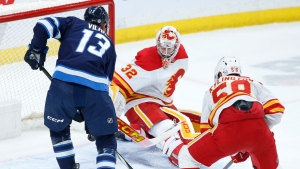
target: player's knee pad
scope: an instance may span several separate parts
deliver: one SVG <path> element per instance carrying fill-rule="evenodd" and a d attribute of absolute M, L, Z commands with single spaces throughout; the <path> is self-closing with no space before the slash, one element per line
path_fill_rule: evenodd
<path fill-rule="evenodd" d="M 96 159 L 97 160 L 96 164 L 97 162 L 97 168 L 103 168 L 103 169 L 105 168 L 114 169 L 116 164 L 116 160 L 115 149 L 107 148 L 99 148 L 98 151 L 98 155 Z"/>
<path fill-rule="evenodd" d="M 184 169 L 186 168 L 191 169 L 199 169 L 201 165 L 201 164 L 196 161 L 190 154 L 188 150 L 188 148 L 185 144 L 181 149 L 178 156 L 178 160 L 179 168 Z"/>
<path fill-rule="evenodd" d="M 50 135 L 52 143 L 52 145 L 54 145 L 67 140 L 71 140 L 70 133 L 70 129 L 68 128 L 65 129 L 59 132 L 55 132 L 51 130 L 50 131 Z"/>

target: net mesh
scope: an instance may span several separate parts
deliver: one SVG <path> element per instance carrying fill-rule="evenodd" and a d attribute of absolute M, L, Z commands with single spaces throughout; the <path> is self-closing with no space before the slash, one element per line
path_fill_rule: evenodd
<path fill-rule="evenodd" d="M 22 121 L 25 120 L 39 118 L 43 117 L 44 106 L 47 92 L 51 81 L 44 75 L 42 71 L 37 70 L 33 71 L 27 63 L 23 59 L 28 47 L 27 47 L 33 36 L 33 28 L 38 20 L 38 19 L 50 16 L 64 17 L 73 16 L 83 19 L 83 15 L 86 8 L 84 8 L 67 12 L 63 12 L 37 17 L 2 23 L 0 23 L 0 102 L 7 101 L 20 101 L 22 105 L 21 113 Z M 10 5 L 4 10 L 0 7 L 0 15 L 6 15 L 10 13 L 21 12 L 26 11 L 27 7 L 32 9 L 39 8 L 59 6 L 60 4 L 75 3 L 79 1 L 73 1 L 65 0 L 62 2 L 55 0 L 49 1 L 43 0 L 45 1 L 39 1 L 27 3 L 26 4 Z M 47 45 L 49 49 L 45 63 L 45 67 L 52 76 L 53 71 L 54 71 L 58 50 L 60 44 L 58 40 L 49 39 Z M 107 5 L 102 5 L 106 8 L 107 8 Z"/>

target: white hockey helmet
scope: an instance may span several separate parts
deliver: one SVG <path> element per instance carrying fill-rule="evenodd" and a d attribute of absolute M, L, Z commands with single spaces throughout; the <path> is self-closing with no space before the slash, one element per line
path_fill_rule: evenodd
<path fill-rule="evenodd" d="M 176 28 L 172 26 L 165 26 L 161 28 L 161 30 L 157 32 L 156 37 L 156 44 L 158 53 L 161 57 L 162 59 L 166 59 L 170 60 L 174 58 L 178 52 L 180 46 L 180 42 L 181 38 L 180 39 L 180 34 Z"/>
<path fill-rule="evenodd" d="M 221 58 L 216 67 L 214 73 L 214 81 L 216 82 L 220 77 L 230 75 L 241 75 L 241 68 L 239 60 L 235 57 L 231 56 L 226 56 Z"/>

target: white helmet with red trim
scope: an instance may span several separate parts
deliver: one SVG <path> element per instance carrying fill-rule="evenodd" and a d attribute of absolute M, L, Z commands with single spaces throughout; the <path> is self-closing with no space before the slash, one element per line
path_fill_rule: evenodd
<path fill-rule="evenodd" d="M 180 45 L 181 37 L 180 39 L 180 34 L 176 28 L 172 26 L 165 26 L 157 33 L 156 38 L 156 43 L 158 54 L 161 56 L 164 68 L 167 68 L 178 52 Z"/>
<path fill-rule="evenodd" d="M 214 81 L 216 82 L 220 77 L 230 75 L 241 75 L 241 68 L 239 60 L 235 57 L 231 56 L 226 56 L 221 58 L 216 67 L 214 73 Z"/>

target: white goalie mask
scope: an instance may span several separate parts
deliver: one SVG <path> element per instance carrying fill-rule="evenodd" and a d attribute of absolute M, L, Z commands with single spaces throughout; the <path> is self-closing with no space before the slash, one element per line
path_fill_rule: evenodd
<path fill-rule="evenodd" d="M 158 53 L 161 57 L 162 59 L 162 63 L 164 68 L 167 68 L 178 52 L 180 45 L 180 35 L 176 28 L 172 26 L 165 26 L 157 33 L 156 38 L 156 44 Z"/>
<path fill-rule="evenodd" d="M 215 69 L 214 74 L 214 81 L 216 82 L 220 77 L 230 75 L 230 74 L 241 75 L 241 68 L 239 60 L 235 57 L 231 56 L 225 56 L 227 57 L 222 57 L 218 63 Z"/>

